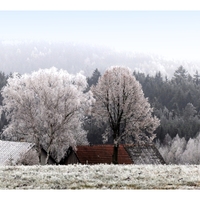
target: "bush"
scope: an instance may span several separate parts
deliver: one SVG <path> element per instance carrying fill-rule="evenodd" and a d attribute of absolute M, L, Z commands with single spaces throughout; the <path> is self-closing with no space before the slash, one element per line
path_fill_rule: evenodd
<path fill-rule="evenodd" d="M 39 164 L 39 160 L 36 150 L 31 150 L 26 153 L 24 154 L 21 154 L 19 159 L 17 160 L 16 165 L 37 165 Z"/>

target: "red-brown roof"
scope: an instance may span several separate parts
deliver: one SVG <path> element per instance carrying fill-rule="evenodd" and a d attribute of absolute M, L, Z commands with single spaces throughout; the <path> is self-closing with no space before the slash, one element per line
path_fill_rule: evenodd
<path fill-rule="evenodd" d="M 113 145 L 95 145 L 93 146 L 77 146 L 77 148 L 76 155 L 79 160 L 81 164 L 101 164 L 99 163 L 107 164 L 111 164 L 112 162 L 113 149 Z M 132 160 L 123 146 L 124 145 L 119 145 L 118 154 L 118 163 L 121 164 L 133 164 Z"/>

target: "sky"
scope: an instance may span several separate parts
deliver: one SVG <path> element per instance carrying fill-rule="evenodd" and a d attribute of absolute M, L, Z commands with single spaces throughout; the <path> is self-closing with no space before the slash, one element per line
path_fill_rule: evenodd
<path fill-rule="evenodd" d="M 200 24 L 200 11 L 198 10 L 154 9 L 156 10 L 146 9 L 141 10 L 133 9 L 120 9 L 113 10 L 109 9 L 71 9 L 43 9 L 43 6 L 39 9 L 18 9 L 9 9 L 8 8 L 4 10 L 0 10 L 0 25 L 1 29 L 0 34 L 0 40 L 5 40 L 16 39 L 25 40 L 29 39 L 36 40 L 63 41 L 88 44 L 91 45 L 104 45 L 120 51 L 126 51 L 158 54 L 170 59 L 178 59 L 200 61 Z"/>

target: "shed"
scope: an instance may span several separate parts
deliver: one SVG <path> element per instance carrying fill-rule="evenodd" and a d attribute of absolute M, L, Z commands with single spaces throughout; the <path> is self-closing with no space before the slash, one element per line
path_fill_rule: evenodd
<path fill-rule="evenodd" d="M 33 143 L 22 142 L 6 141 L 4 141 L 0 140 L 0 165 L 7 165 L 13 163 L 11 164 L 15 164 L 20 157 L 21 155 L 26 153 L 35 146 L 34 145 Z"/>

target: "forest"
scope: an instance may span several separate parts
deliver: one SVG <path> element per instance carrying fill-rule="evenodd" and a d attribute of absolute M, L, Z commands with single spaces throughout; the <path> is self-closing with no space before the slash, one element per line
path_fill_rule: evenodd
<path fill-rule="evenodd" d="M 200 150 L 200 98 L 200 76 L 197 70 L 195 74 L 189 74 L 183 66 L 179 66 L 174 72 L 173 77 L 169 78 L 158 71 L 154 76 L 135 71 L 134 71 L 133 75 L 141 84 L 144 94 L 148 99 L 150 104 L 154 109 L 153 115 L 154 115 L 160 119 L 160 126 L 155 130 L 156 136 L 154 142 L 167 163 L 183 164 L 187 163 L 194 164 L 200 164 L 200 157 L 198 153 Z M 102 144 L 102 136 L 107 126 L 100 128 L 95 125 L 95 119 L 91 117 L 86 117 L 83 126 L 87 133 L 87 137 L 90 144 Z M 96 85 L 101 74 L 99 70 L 95 69 L 91 76 L 87 78 L 88 87 L 85 91 L 89 91 L 92 85 Z M 10 75 L 5 75 L 5 72 L 0 72 L 0 90 L 6 85 L 7 80 Z M 2 113 L 0 124 L 0 130 L 2 134 L 3 127 L 8 123 Z M 2 97 L 0 94 L 0 103 L 2 106 Z M 111 137 L 110 140 L 108 139 L 107 143 L 111 143 Z M 1 139 L 5 139 L 2 136 Z"/>

